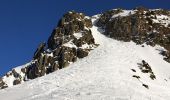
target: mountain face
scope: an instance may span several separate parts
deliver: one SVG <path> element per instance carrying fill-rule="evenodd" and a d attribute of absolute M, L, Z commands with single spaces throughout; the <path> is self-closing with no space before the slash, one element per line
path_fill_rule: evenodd
<path fill-rule="evenodd" d="M 82 13 L 77 13 L 73 11 L 65 14 L 61 20 L 59 21 L 58 25 L 53 31 L 47 42 L 47 46 L 46 47 L 46 43 L 41 43 L 34 54 L 33 60 L 28 64 L 27 64 L 22 68 L 15 68 L 11 71 L 6 74 L 0 81 L 0 88 L 4 88 L 15 85 L 19 84 L 22 82 L 27 81 L 30 79 L 34 79 L 38 77 L 40 77 L 55 71 L 66 67 L 71 63 L 75 62 L 78 58 L 83 58 L 87 56 L 88 56 L 89 51 L 93 49 L 97 46 L 94 41 L 90 28 L 92 27 L 92 22 L 90 18 L 86 16 Z"/>
<path fill-rule="evenodd" d="M 170 18 L 169 20 L 170 13 L 169 11 L 160 9 L 152 10 L 147 9 L 142 7 L 139 7 L 135 9 L 131 11 L 132 10 L 125 10 L 119 9 L 111 10 L 106 12 L 101 15 L 98 22 L 97 21 L 97 26 L 101 27 L 105 30 L 104 34 L 107 36 L 108 36 L 117 40 L 122 40 L 120 41 L 128 42 L 132 41 L 136 43 L 136 44 L 140 44 L 140 45 L 145 43 L 152 46 L 159 45 L 165 48 L 168 51 L 161 51 L 162 55 L 166 56 L 165 57 L 164 60 L 167 60 L 165 61 L 170 62 L 170 52 L 169 54 L 170 48 Z"/>
<path fill-rule="evenodd" d="M 57 27 L 53 30 L 51 35 L 46 43 L 41 43 L 34 54 L 32 61 L 22 66 L 15 68 L 8 72 L 5 76 L 0 79 L 0 88 L 2 89 L 28 81 L 39 77 L 44 76 L 55 71 L 61 71 L 58 69 L 62 69 L 78 62 L 84 59 L 88 61 L 88 57 L 90 58 L 89 63 L 95 63 L 92 65 L 87 63 L 87 68 L 91 66 L 99 66 L 101 62 L 101 67 L 98 69 L 88 71 L 93 71 L 98 75 L 106 73 L 100 73 L 100 68 L 108 74 L 112 75 L 110 71 L 103 68 L 108 68 L 112 69 L 111 71 L 123 69 L 123 75 L 126 76 L 126 72 L 128 77 L 121 77 L 128 78 L 133 80 L 135 79 L 142 85 L 142 89 L 147 89 L 158 90 L 158 88 L 152 88 L 152 82 L 155 86 L 154 80 L 157 83 L 159 83 L 158 79 L 162 79 L 164 81 L 170 81 L 168 77 L 170 77 L 166 70 L 170 70 L 170 11 L 165 10 L 161 9 L 148 9 L 141 7 L 139 7 L 132 10 L 115 9 L 107 11 L 101 14 L 96 15 L 91 17 L 86 16 L 82 13 L 71 11 L 65 14 L 58 23 Z M 94 56 L 88 56 L 90 52 L 96 54 L 96 62 Z M 150 54 L 156 58 L 147 58 Z M 168 87 L 170 92 L 170 84 L 168 83 L 167 87 Z M 118 66 L 114 68 L 110 67 L 111 65 Z M 129 73 L 139 73 L 137 74 L 132 74 L 130 77 Z M 105 57 L 104 59 L 100 59 L 100 56 Z M 146 75 L 150 78 L 145 80 Z M 129 69 L 122 66 L 129 66 Z M 86 66 L 80 64 L 78 66 Z M 159 69 L 161 74 L 159 76 Z M 153 67 L 154 65 L 159 68 Z M 107 60 L 104 62 L 101 60 Z M 157 62 L 158 59 L 161 62 Z M 164 67 L 166 69 L 160 69 Z M 163 72 L 166 75 L 162 75 Z M 134 85 L 139 86 L 135 83 Z M 125 44 L 120 44 L 123 42 Z M 129 70 L 132 71 L 128 73 Z M 114 72 L 119 74 L 119 72 Z M 87 73 L 82 75 L 87 75 Z M 117 79 L 119 80 L 121 84 L 121 80 Z M 109 79 L 107 78 L 102 80 Z M 132 64 L 129 62 L 133 62 Z M 84 73 L 82 69 L 82 73 Z"/>

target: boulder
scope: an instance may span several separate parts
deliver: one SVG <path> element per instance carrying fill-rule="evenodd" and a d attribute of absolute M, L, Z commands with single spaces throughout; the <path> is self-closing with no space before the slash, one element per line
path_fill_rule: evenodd
<path fill-rule="evenodd" d="M 8 88 L 8 86 L 6 85 L 4 85 L 0 88 L 3 89 Z"/>
<path fill-rule="evenodd" d="M 14 68 L 12 71 L 12 73 L 15 78 L 19 78 L 20 76 L 16 71 Z"/>
<path fill-rule="evenodd" d="M 24 73 L 28 72 L 27 71 L 27 68 L 21 68 L 21 72 Z"/>
<path fill-rule="evenodd" d="M 33 62 L 30 66 L 29 64 L 26 75 L 28 79 L 32 79 L 36 78 L 35 73 L 34 75 L 35 71 L 36 70 L 34 70 L 36 66 L 36 61 L 34 64 Z"/>
<path fill-rule="evenodd" d="M 0 79 L 0 88 L 4 86 L 5 84 L 2 79 L 1 77 Z"/>
<path fill-rule="evenodd" d="M 139 69 L 140 67 L 141 72 L 149 74 L 149 76 L 152 80 L 156 79 L 156 76 L 155 76 L 153 71 L 152 70 L 151 66 L 144 60 L 143 59 L 141 64 L 139 64 Z"/>
<path fill-rule="evenodd" d="M 82 49 L 78 49 L 77 52 L 77 57 L 79 58 L 83 58 L 87 56 L 88 56 L 89 51 L 87 50 Z"/>
<path fill-rule="evenodd" d="M 17 79 L 15 81 L 14 79 L 13 85 L 16 85 L 21 83 L 21 81 Z"/>

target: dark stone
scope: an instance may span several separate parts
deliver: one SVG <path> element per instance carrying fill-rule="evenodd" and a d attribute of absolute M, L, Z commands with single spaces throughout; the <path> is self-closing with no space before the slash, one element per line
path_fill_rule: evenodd
<path fill-rule="evenodd" d="M 141 72 L 150 74 L 150 78 L 153 80 L 157 78 L 156 77 L 153 72 L 150 65 L 144 60 L 143 59 L 141 64 L 138 64 L 141 71 Z"/>
<path fill-rule="evenodd" d="M 132 77 L 139 79 L 140 77 L 141 76 L 133 75 Z"/>
<path fill-rule="evenodd" d="M 4 89 L 9 87 L 6 85 L 2 86 L 1 89 Z"/>
<path fill-rule="evenodd" d="M 26 73 L 27 72 L 27 68 L 21 68 L 21 72 Z"/>
<path fill-rule="evenodd" d="M 149 89 L 149 86 L 145 84 L 142 84 L 142 86 L 143 86 L 148 89 Z"/>
<path fill-rule="evenodd" d="M 79 58 L 83 58 L 87 56 L 88 56 L 89 51 L 87 50 L 82 49 L 78 49 L 77 52 L 77 57 Z"/>
<path fill-rule="evenodd" d="M 130 69 L 134 72 L 136 72 L 136 70 L 134 69 Z"/>
<path fill-rule="evenodd" d="M 46 43 L 41 43 L 34 54 L 34 57 L 32 58 L 36 59 L 40 56 L 43 51 L 44 51 Z"/>
<path fill-rule="evenodd" d="M 28 79 L 32 79 L 36 78 L 35 74 L 35 70 L 36 64 L 38 62 L 36 62 L 34 63 L 29 66 L 28 65 L 28 70 L 26 74 Z"/>
<path fill-rule="evenodd" d="M 77 61 L 77 57 L 75 55 L 72 60 L 72 62 L 76 62 Z"/>
<path fill-rule="evenodd" d="M 6 73 L 6 77 L 9 77 L 10 75 L 10 73 Z"/>
<path fill-rule="evenodd" d="M 51 72 L 53 72 L 59 69 L 59 67 L 58 63 L 55 63 L 52 65 Z"/>
<path fill-rule="evenodd" d="M 156 79 L 156 77 L 153 73 L 151 75 L 150 73 L 150 77 L 152 80 Z"/>
<path fill-rule="evenodd" d="M 62 48 L 60 47 L 56 49 L 53 51 L 54 56 L 58 56 L 60 53 Z"/>
<path fill-rule="evenodd" d="M 0 87 L 3 87 L 5 84 L 1 78 L 0 81 Z"/>
<path fill-rule="evenodd" d="M 13 85 L 16 85 L 21 83 L 21 81 L 17 79 L 18 80 L 14 80 Z"/>
<path fill-rule="evenodd" d="M 63 44 L 71 40 L 74 40 L 75 41 L 73 34 L 73 33 L 82 32 L 86 34 L 90 33 L 85 28 L 85 27 L 90 28 L 92 27 L 92 23 L 91 19 L 89 19 L 85 18 L 85 15 L 81 13 L 71 12 L 69 12 L 64 15 L 64 16 L 60 21 L 57 28 L 52 32 L 52 34 L 48 40 L 48 47 L 54 50 L 55 49 L 59 47 Z M 76 45 L 81 45 L 80 41 L 81 42 L 89 42 L 89 40 L 85 41 L 83 40 L 79 40 L 79 44 Z M 53 53 L 56 55 L 58 54 L 60 50 Z M 63 36 L 65 36 L 65 39 L 63 39 Z M 92 37 L 88 39 L 94 38 Z M 84 35 L 83 37 L 85 38 Z"/>
<path fill-rule="evenodd" d="M 14 68 L 12 71 L 13 75 L 15 78 L 19 78 L 20 76 L 15 70 Z"/>

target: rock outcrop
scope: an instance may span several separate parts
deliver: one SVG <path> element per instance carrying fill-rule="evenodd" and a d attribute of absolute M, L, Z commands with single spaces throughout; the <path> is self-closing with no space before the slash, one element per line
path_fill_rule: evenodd
<path fill-rule="evenodd" d="M 165 59 L 166 61 L 170 62 L 170 56 L 169 58 L 170 52 L 170 12 L 166 10 L 160 9 L 151 10 L 141 7 L 139 7 L 133 10 L 130 10 L 116 9 L 108 11 L 102 14 L 101 15 L 97 23 L 97 26 L 101 27 L 106 31 L 102 34 L 104 34 L 112 38 L 126 42 L 133 41 L 138 44 L 142 44 L 145 43 L 149 45 L 154 46 L 157 44 L 164 47 L 168 52 L 167 53 Z"/>
<path fill-rule="evenodd" d="M 93 37 L 90 28 L 92 27 L 92 23 L 90 18 L 86 16 L 82 13 L 77 13 L 73 11 L 65 14 L 58 24 L 58 27 L 54 29 L 51 35 L 48 40 L 47 45 L 48 46 L 46 50 L 45 49 L 45 43 L 40 44 L 40 45 L 36 51 L 34 57 L 35 62 L 32 65 L 28 66 L 26 73 L 27 73 L 27 78 L 29 79 L 33 79 L 55 71 L 66 67 L 71 63 L 76 61 L 78 57 L 79 58 L 82 58 L 87 56 L 89 51 L 95 46 L 94 38 Z"/>
<path fill-rule="evenodd" d="M 37 49 L 34 54 L 33 59 L 30 64 L 29 64 L 25 67 L 20 69 L 17 73 L 14 68 L 12 71 L 8 72 L 6 76 L 2 78 L 8 78 L 12 77 L 14 79 L 13 81 L 13 85 L 16 85 L 21 83 L 30 79 L 34 79 L 45 75 L 60 69 L 67 67 L 69 64 L 77 61 L 77 58 L 83 58 L 87 56 L 88 56 L 89 51 L 96 47 L 95 42 L 90 29 L 92 26 L 92 22 L 90 18 L 91 17 L 86 16 L 82 13 L 78 13 L 74 11 L 73 11 L 66 13 L 63 17 L 59 22 L 58 25 L 53 31 L 50 37 L 49 38 L 47 43 L 41 43 Z M 1 78 L 0 83 L 0 88 L 5 88 L 9 86 L 2 80 Z"/>

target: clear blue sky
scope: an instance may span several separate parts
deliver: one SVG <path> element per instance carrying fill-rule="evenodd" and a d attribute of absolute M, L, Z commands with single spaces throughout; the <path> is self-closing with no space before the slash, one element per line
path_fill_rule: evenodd
<path fill-rule="evenodd" d="M 64 13 L 70 10 L 74 10 L 79 12 L 83 12 L 88 15 L 92 15 L 111 9 L 119 7 L 120 8 L 131 9 L 136 7 L 137 6 L 144 6 L 148 8 L 159 8 L 170 9 L 170 1 L 168 0 L 0 0 L 0 76 L 1 76 L 11 69 L 16 66 L 21 65 L 31 60 L 32 56 L 38 45 L 40 43 L 47 40 L 52 30 L 57 24 L 58 20 L 61 18 Z"/>

